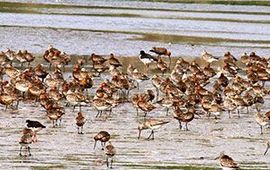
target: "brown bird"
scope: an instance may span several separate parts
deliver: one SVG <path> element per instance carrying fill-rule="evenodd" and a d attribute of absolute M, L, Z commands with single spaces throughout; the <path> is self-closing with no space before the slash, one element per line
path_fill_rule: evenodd
<path fill-rule="evenodd" d="M 220 167 L 221 165 L 222 169 L 226 170 L 224 169 L 230 169 L 232 170 L 239 169 L 239 165 L 229 156 L 224 154 L 224 152 L 221 152 L 219 157 L 215 158 L 218 159 L 219 159 L 220 163 Z"/>
<path fill-rule="evenodd" d="M 182 129 L 181 121 L 182 122 L 184 122 L 186 127 L 186 131 L 188 131 L 188 126 L 187 126 L 189 122 L 190 122 L 194 119 L 195 109 L 193 108 L 189 108 L 185 113 L 181 111 L 182 110 L 178 107 L 176 107 L 174 111 L 174 114 L 173 115 L 175 119 L 179 121 L 179 128 Z"/>
<path fill-rule="evenodd" d="M 164 55 L 164 56 L 168 56 L 169 58 L 169 67 L 168 67 L 170 71 L 171 61 L 171 52 L 165 48 L 163 47 L 153 47 L 150 51 L 155 53 L 159 56 Z"/>
<path fill-rule="evenodd" d="M 78 127 L 78 134 L 83 134 L 83 126 L 85 123 L 86 122 L 86 118 L 84 116 L 82 112 L 78 112 L 78 114 L 76 118 L 76 124 Z M 81 133 L 80 131 L 81 128 Z"/>
<path fill-rule="evenodd" d="M 28 150 L 28 155 L 31 156 L 30 147 L 29 145 L 32 143 L 32 139 L 34 132 L 30 129 L 25 128 L 23 131 L 23 135 L 20 140 L 19 145 L 20 143 L 20 151 L 19 155 L 22 156 L 22 149 L 24 146 L 27 152 Z M 26 154 L 25 156 L 27 156 Z"/>
<path fill-rule="evenodd" d="M 166 63 L 160 58 L 159 58 L 157 63 L 157 67 L 162 73 L 163 76 L 164 74 L 168 69 L 168 67 Z"/>
<path fill-rule="evenodd" d="M 94 137 L 95 142 L 94 145 L 94 150 L 96 146 L 96 142 L 99 141 L 101 142 L 102 150 L 104 150 L 104 147 L 107 141 L 109 141 L 110 137 L 110 134 L 106 131 L 101 131 L 96 135 Z"/>
<path fill-rule="evenodd" d="M 115 59 L 114 53 L 113 55 L 111 52 L 110 57 L 108 60 L 109 64 L 115 68 L 117 67 L 121 67 L 122 65 L 118 59 L 116 57 Z"/>
<path fill-rule="evenodd" d="M 113 158 L 116 153 L 116 149 L 115 148 L 111 143 L 111 141 L 109 141 L 105 148 L 106 160 L 107 167 L 109 168 L 109 158 L 110 160 L 110 168 L 112 169 Z"/>
<path fill-rule="evenodd" d="M 94 53 L 92 53 L 90 59 L 92 62 L 93 63 L 97 63 L 102 64 L 108 60 L 99 55 L 97 55 Z"/>

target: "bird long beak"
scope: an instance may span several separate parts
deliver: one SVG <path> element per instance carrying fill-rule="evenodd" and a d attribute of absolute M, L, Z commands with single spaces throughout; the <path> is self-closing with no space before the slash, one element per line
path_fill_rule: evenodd
<path fill-rule="evenodd" d="M 138 139 L 140 139 L 141 134 L 141 130 L 139 130 Z"/>
<path fill-rule="evenodd" d="M 214 160 L 215 160 L 219 159 L 219 155 L 218 157 L 214 158 Z"/>
<path fill-rule="evenodd" d="M 268 151 L 269 147 L 270 146 L 267 146 L 266 151 L 265 150 L 264 155 L 266 155 Z"/>
<path fill-rule="evenodd" d="M 97 140 L 95 140 L 94 147 L 95 150 Z"/>

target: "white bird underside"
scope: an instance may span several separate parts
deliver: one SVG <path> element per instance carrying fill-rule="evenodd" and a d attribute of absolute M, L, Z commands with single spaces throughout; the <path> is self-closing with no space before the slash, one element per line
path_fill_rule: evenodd
<path fill-rule="evenodd" d="M 145 64 L 149 64 L 153 62 L 154 60 L 153 59 L 145 58 L 140 58 L 141 61 Z"/>

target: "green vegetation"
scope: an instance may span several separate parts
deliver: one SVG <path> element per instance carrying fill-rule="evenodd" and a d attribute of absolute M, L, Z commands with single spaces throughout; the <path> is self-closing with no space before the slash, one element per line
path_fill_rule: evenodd
<path fill-rule="evenodd" d="M 251 0 L 135 0 L 138 1 L 143 1 L 156 2 L 160 2 L 177 3 L 190 3 L 195 4 L 193 3 L 206 4 L 214 4 L 231 5 L 251 5 L 266 6 L 270 6 L 270 1 L 262 0 L 253 1 Z"/>
<path fill-rule="evenodd" d="M 230 42 L 247 43 L 254 43 L 258 44 L 265 43 L 270 43 L 270 41 L 262 41 L 244 40 L 228 39 L 220 38 L 202 37 L 193 36 L 175 35 L 157 34 L 143 34 L 142 37 L 136 38 L 136 40 L 141 40 L 158 42 L 175 43 L 189 43 L 190 45 L 209 44 L 226 43 Z"/>
<path fill-rule="evenodd" d="M 167 7 L 161 8 L 155 8 L 145 7 L 141 8 L 135 7 L 123 7 L 103 6 L 84 6 L 80 5 L 62 4 L 50 4 L 34 3 L 36 4 L 30 3 L 9 2 L 0 2 L 0 12 L 8 12 L 33 13 L 37 13 L 41 14 L 42 13 L 46 13 L 39 10 L 44 9 L 61 9 L 65 8 L 68 9 L 72 8 L 93 9 L 112 9 L 133 10 L 144 10 L 161 11 L 182 12 L 187 12 L 202 13 L 200 12 L 209 13 L 222 13 L 227 14 L 225 13 L 232 14 L 244 14 L 263 15 L 269 15 L 270 13 L 270 12 L 265 12 L 257 11 L 259 12 L 241 11 L 212 11 L 200 9 L 201 10 L 195 10 L 169 9 L 165 8 Z M 184 3 L 184 1 L 180 1 L 177 3 Z M 192 3 L 192 0 L 187 2 Z M 165 1 L 168 2 L 173 2 L 171 1 Z M 227 2 L 232 2 L 230 1 L 224 1 Z M 269 5 L 270 3 L 270 2 L 266 1 L 268 2 Z"/>
<path fill-rule="evenodd" d="M 124 164 L 126 165 L 122 165 L 127 167 L 131 169 L 132 169 L 136 168 L 134 169 L 171 169 L 188 170 L 212 170 L 216 168 L 210 167 L 206 167 L 198 165 L 197 166 L 195 165 L 166 165 L 167 164 L 163 165 L 161 164 L 162 165 L 158 165 L 152 164 L 154 165 L 144 164 Z"/>

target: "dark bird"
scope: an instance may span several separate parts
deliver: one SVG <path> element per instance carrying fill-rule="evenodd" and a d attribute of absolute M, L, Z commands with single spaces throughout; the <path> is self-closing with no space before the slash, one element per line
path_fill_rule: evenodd
<path fill-rule="evenodd" d="M 33 142 L 37 142 L 37 138 L 36 133 L 42 129 L 47 127 L 45 126 L 39 122 L 37 121 L 30 120 L 26 120 L 26 127 L 27 129 L 31 129 L 33 132 Z"/>
<path fill-rule="evenodd" d="M 94 145 L 94 150 L 96 146 L 96 142 L 99 141 L 101 142 L 102 150 L 103 150 L 105 145 L 108 140 L 109 142 L 110 136 L 111 135 L 107 132 L 105 131 L 101 131 L 96 135 L 94 137 L 95 142 Z"/>
<path fill-rule="evenodd" d="M 37 121 L 30 120 L 26 120 L 27 125 L 26 123 L 26 125 L 28 129 L 33 129 L 31 130 L 46 128 L 46 126 L 45 126 L 39 122 Z"/>
<path fill-rule="evenodd" d="M 155 61 L 156 63 L 158 60 L 158 59 L 151 55 L 147 53 L 144 52 L 146 51 L 141 50 L 140 52 L 139 59 L 143 62 L 146 67 L 146 72 L 148 72 L 149 64 Z"/>

